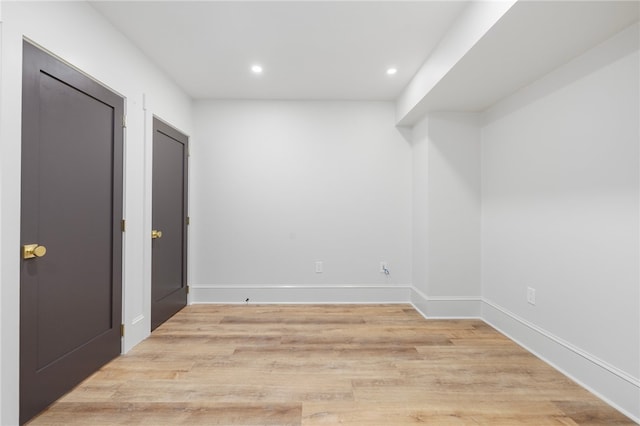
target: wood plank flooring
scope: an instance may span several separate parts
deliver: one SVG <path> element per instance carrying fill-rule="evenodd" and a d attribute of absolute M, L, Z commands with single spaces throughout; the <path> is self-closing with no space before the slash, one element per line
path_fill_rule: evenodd
<path fill-rule="evenodd" d="M 397 425 L 424 423 L 434 425 L 628 425 L 634 423 L 481 321 L 473 320 L 426 320 L 409 305 L 194 305 L 184 309 L 126 355 L 111 362 L 32 421 L 32 425 Z"/>

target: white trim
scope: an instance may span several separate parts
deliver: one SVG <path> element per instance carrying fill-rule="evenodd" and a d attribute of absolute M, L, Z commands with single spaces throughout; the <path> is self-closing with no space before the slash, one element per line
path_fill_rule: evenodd
<path fill-rule="evenodd" d="M 481 319 L 481 306 L 482 298 L 475 296 L 427 296 L 416 288 L 412 288 L 411 303 L 418 312 L 428 319 L 466 319 Z"/>
<path fill-rule="evenodd" d="M 411 286 L 353 285 L 331 285 L 327 286 L 293 285 L 268 286 L 258 285 L 228 285 L 224 286 L 198 285 L 190 285 L 190 304 L 218 303 L 223 304 L 243 304 L 248 297 L 249 303 L 272 304 L 280 303 L 285 304 L 320 304 L 333 303 L 338 304 L 395 303 L 410 303 Z"/>
<path fill-rule="evenodd" d="M 126 353 L 149 335 L 150 325 L 150 314 L 145 308 L 145 299 L 150 296 L 150 286 L 147 294 L 144 284 L 148 272 L 143 262 L 149 233 L 144 232 L 144 204 L 145 200 L 144 183 L 144 176 L 139 173 L 139 164 L 145 161 L 145 145 L 137 141 L 145 141 L 145 125 L 146 113 L 143 108 L 144 94 L 140 92 L 133 92 L 125 100 L 127 126 L 123 129 L 125 134 L 124 195 L 123 215 L 126 220 L 126 230 L 123 234 L 124 243 L 123 256 L 123 318 L 122 322 L 125 326 L 122 352 Z M 138 322 L 146 320 L 144 324 Z"/>
<path fill-rule="evenodd" d="M 413 287 L 406 285 L 363 285 L 205 285 L 190 285 L 190 304 L 244 304 L 248 297 L 250 303 L 315 304 L 334 303 L 338 304 L 395 303 L 406 303 L 411 304 L 426 318 L 432 319 L 439 318 L 454 318 L 458 319 L 467 318 L 480 319 L 482 298 L 472 296 L 443 296 L 429 297 Z"/>
<path fill-rule="evenodd" d="M 640 423 L 640 380 L 617 368 L 542 328 L 524 319 L 493 302 L 483 298 L 482 317 L 484 321 L 545 362 L 636 422 Z"/>
<path fill-rule="evenodd" d="M 135 325 L 141 321 L 145 319 L 144 315 L 140 314 L 131 321 L 131 325 Z"/>
<path fill-rule="evenodd" d="M 640 387 L 640 380 L 613 366 L 591 354 L 579 348 L 547 331 L 524 319 L 494 303 L 487 299 L 483 299 L 483 302 L 496 309 L 515 320 L 559 344 L 597 365 L 603 368 L 625 380 L 637 387 Z"/>
<path fill-rule="evenodd" d="M 149 321 L 145 321 L 146 317 L 141 314 L 133 318 L 129 323 L 123 322 L 125 328 L 123 342 L 122 353 L 125 354 L 139 343 L 149 336 Z"/>

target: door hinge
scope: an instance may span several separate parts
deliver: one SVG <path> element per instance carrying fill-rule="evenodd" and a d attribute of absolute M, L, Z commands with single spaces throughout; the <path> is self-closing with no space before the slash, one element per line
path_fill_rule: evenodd
<path fill-rule="evenodd" d="M 126 230 L 126 222 L 123 218 L 121 221 L 121 232 L 125 232 Z"/>
<path fill-rule="evenodd" d="M 188 215 L 186 219 L 186 224 L 189 225 L 190 225 L 190 218 Z"/>
<path fill-rule="evenodd" d="M 189 294 L 190 290 L 190 288 L 188 284 L 186 287 L 186 294 Z"/>
<path fill-rule="evenodd" d="M 126 325 L 122 324 L 121 323 L 120 328 L 121 337 L 124 337 L 125 335 L 125 326 Z"/>
<path fill-rule="evenodd" d="M 122 123 L 122 127 L 125 128 L 127 127 L 126 120 L 126 115 L 124 115 L 123 118 Z"/>

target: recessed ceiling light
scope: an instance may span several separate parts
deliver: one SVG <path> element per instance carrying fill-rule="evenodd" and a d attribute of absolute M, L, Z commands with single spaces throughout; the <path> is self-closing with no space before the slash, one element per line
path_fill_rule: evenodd
<path fill-rule="evenodd" d="M 388 68 L 386 72 L 389 75 L 393 75 L 397 73 L 397 69 L 392 67 L 393 68 Z"/>
<path fill-rule="evenodd" d="M 261 74 L 263 71 L 263 69 L 261 65 L 256 64 L 251 67 L 251 71 L 256 74 Z"/>

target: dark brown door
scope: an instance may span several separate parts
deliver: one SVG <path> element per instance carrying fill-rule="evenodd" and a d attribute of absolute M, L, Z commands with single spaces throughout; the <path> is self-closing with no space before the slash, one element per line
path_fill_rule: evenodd
<path fill-rule="evenodd" d="M 25 41 L 23 67 L 21 229 L 20 348 L 20 422 L 24 423 L 121 352 L 122 237 L 121 232 L 122 205 L 123 99 L 79 72 L 33 46 Z"/>
<path fill-rule="evenodd" d="M 187 301 L 187 177 L 188 151 L 188 137 L 154 117 L 153 126 L 153 154 L 152 209 L 152 296 L 151 325 L 152 331 L 185 306 Z"/>

